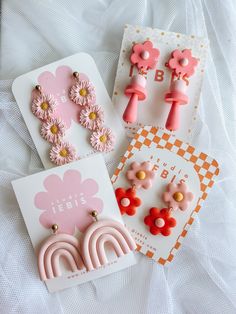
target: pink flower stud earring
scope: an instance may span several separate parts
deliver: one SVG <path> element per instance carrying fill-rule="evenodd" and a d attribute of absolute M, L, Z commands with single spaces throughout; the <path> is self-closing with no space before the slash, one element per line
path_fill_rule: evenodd
<path fill-rule="evenodd" d="M 137 118 L 137 108 L 139 100 L 145 100 L 147 96 L 146 85 L 146 79 L 144 73 L 150 69 L 154 69 L 157 63 L 158 59 L 160 53 L 158 49 L 154 48 L 151 41 L 146 41 L 142 44 L 134 44 L 132 48 L 132 52 L 130 57 L 130 61 L 132 65 L 136 66 L 138 70 L 138 74 L 133 76 L 130 84 L 126 87 L 125 92 L 126 96 L 131 97 L 126 108 L 123 115 L 123 120 L 127 123 L 132 123 L 136 122 Z"/>
<path fill-rule="evenodd" d="M 189 77 L 194 74 L 194 70 L 198 63 L 197 59 L 193 57 L 190 49 L 186 49 L 182 51 L 178 50 L 174 50 L 168 63 L 168 67 L 173 71 L 172 75 L 172 79 L 169 92 L 165 96 L 165 101 L 172 104 L 166 123 L 166 128 L 169 130 L 174 131 L 178 129 L 180 124 L 180 114 L 179 109 L 180 105 L 188 104 L 189 100 L 186 94 L 187 86 L 185 79 Z"/>
<path fill-rule="evenodd" d="M 136 196 L 136 190 L 141 188 L 148 189 L 152 186 L 152 182 L 155 176 L 155 172 L 153 170 L 153 165 L 149 162 L 144 162 L 140 163 L 136 162 L 132 162 L 129 169 L 126 174 L 126 178 L 131 182 L 131 188 L 126 189 L 122 188 L 116 188 L 115 192 L 120 211 L 122 215 L 125 214 L 132 216 L 136 214 L 136 208 L 141 205 L 141 199 Z"/>
<path fill-rule="evenodd" d="M 194 196 L 190 191 L 188 191 L 187 185 L 183 182 L 178 184 L 170 183 L 168 184 L 166 190 L 163 194 L 163 198 L 164 202 L 166 202 L 168 207 L 160 209 L 156 207 L 152 207 L 149 211 L 149 215 L 144 218 L 144 223 L 149 226 L 149 230 L 152 235 L 156 235 L 161 234 L 164 236 L 169 236 L 171 233 L 171 229 L 176 226 L 176 219 L 171 216 L 171 211 L 179 209 L 183 211 L 187 209 Z"/>
<path fill-rule="evenodd" d="M 115 141 L 115 137 L 111 129 L 104 126 L 104 113 L 101 107 L 95 104 L 96 98 L 95 89 L 92 84 L 88 81 L 80 81 L 78 72 L 74 72 L 73 76 L 76 82 L 71 88 L 69 92 L 69 96 L 72 101 L 76 104 L 81 106 L 82 108 L 79 114 L 79 120 L 81 125 L 92 132 L 90 139 L 90 143 L 93 148 L 98 151 L 103 152 L 110 152 L 114 147 Z"/>

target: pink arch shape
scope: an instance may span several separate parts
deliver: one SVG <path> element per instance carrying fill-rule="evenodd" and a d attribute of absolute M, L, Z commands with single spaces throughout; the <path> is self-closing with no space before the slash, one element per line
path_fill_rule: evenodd
<path fill-rule="evenodd" d="M 79 242 L 74 236 L 67 234 L 53 234 L 43 242 L 39 251 L 38 258 L 38 264 L 39 272 L 41 280 L 46 281 L 44 280 L 50 279 L 55 277 L 55 273 L 60 274 L 59 268 L 58 264 L 55 264 L 60 255 L 56 254 L 56 257 L 53 258 L 53 253 L 59 250 L 62 249 L 64 250 L 58 252 L 64 253 L 62 255 L 67 261 L 69 265 L 72 270 L 74 269 L 74 263 L 75 263 L 78 269 L 84 269 L 84 264 L 79 251 Z M 71 258 L 68 258 L 68 254 L 65 254 L 65 250 L 70 254 Z M 73 264 L 72 258 L 74 262 Z"/>
<path fill-rule="evenodd" d="M 134 241 L 128 231 L 124 226 L 124 225 L 116 221 L 110 220 L 99 220 L 88 227 L 84 235 L 82 243 L 82 252 L 84 260 L 84 264 L 89 271 L 97 268 L 106 263 L 103 262 L 107 262 L 106 254 L 104 254 L 105 250 L 101 248 L 105 245 L 99 244 L 102 239 L 100 239 L 102 235 L 107 234 L 112 236 L 116 241 L 111 242 L 114 248 L 116 247 L 115 251 L 118 257 L 122 256 L 121 251 L 126 254 L 135 249 L 136 245 Z M 121 250 L 117 249 L 118 245 Z"/>

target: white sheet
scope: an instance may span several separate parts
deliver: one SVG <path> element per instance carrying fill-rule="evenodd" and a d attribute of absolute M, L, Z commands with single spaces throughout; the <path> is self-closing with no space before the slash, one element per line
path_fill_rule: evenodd
<path fill-rule="evenodd" d="M 13 313 L 33 314 L 41 313 L 114 313 L 143 313 L 174 313 L 221 314 L 236 313 L 236 196 L 236 124 L 235 101 L 236 90 L 235 69 L 236 43 L 235 39 L 236 27 L 236 6 L 234 0 L 181 0 L 131 0 L 121 1 L 25 0 L 2 0 L 1 40 L 0 137 L 0 314 Z M 193 144 L 215 157 L 220 163 L 221 173 L 203 208 L 174 260 L 170 266 L 164 268 L 141 256 L 139 264 L 126 270 L 92 282 L 52 295 L 48 293 L 43 283 L 38 280 L 36 260 L 26 229 L 10 184 L 11 180 L 41 170 L 42 166 L 10 90 L 12 79 L 23 73 L 76 52 L 83 51 L 90 53 L 95 60 L 111 95 L 123 30 L 124 23 L 151 26 L 173 31 L 210 37 L 211 51 L 208 60 L 201 100 L 200 117 Z"/>

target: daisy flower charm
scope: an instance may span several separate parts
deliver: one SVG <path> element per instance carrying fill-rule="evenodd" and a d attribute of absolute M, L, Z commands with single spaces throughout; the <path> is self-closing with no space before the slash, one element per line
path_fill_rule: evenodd
<path fill-rule="evenodd" d="M 84 80 L 78 80 L 71 88 L 69 94 L 70 99 L 76 104 L 77 104 L 81 106 L 86 106 L 94 104 L 96 100 L 95 90 L 94 87 L 91 82 Z"/>
<path fill-rule="evenodd" d="M 50 151 L 50 159 L 54 164 L 59 165 L 63 165 L 71 162 L 75 160 L 76 158 L 76 154 L 75 149 L 73 146 L 66 142 L 62 142 L 53 145 Z"/>
<path fill-rule="evenodd" d="M 90 105 L 92 106 L 88 106 L 82 109 L 80 113 L 80 121 L 81 125 L 90 130 L 95 130 L 101 127 L 104 122 L 104 113 L 101 108 L 100 106 L 96 105 Z"/>
<path fill-rule="evenodd" d="M 55 100 L 52 95 L 40 94 L 41 95 L 33 99 L 31 107 L 32 113 L 38 118 L 42 120 L 45 120 L 50 117 L 54 112 L 57 104 Z"/>
<path fill-rule="evenodd" d="M 52 118 L 42 123 L 40 133 L 43 138 L 50 143 L 56 143 L 62 139 L 62 138 L 65 134 L 65 126 L 63 122 L 58 118 Z"/>
<path fill-rule="evenodd" d="M 115 138 L 110 128 L 108 128 L 102 127 L 102 128 L 97 130 L 92 133 L 90 140 L 92 147 L 98 151 L 103 152 L 108 152 L 112 150 L 114 146 Z"/>

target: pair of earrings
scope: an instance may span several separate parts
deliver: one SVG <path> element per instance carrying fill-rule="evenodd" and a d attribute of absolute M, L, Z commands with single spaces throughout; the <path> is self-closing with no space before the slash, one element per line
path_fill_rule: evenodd
<path fill-rule="evenodd" d="M 41 128 L 40 133 L 43 138 L 52 145 L 49 155 L 52 162 L 57 165 L 62 165 L 78 159 L 75 148 L 68 142 L 64 140 L 66 125 L 62 119 L 55 117 L 57 102 L 53 95 L 43 93 L 42 86 L 38 85 L 35 88 L 33 100 L 31 106 L 32 113 L 41 121 Z M 101 107 L 95 104 L 96 100 L 95 88 L 89 80 L 79 80 L 79 72 L 74 72 L 73 75 L 75 83 L 69 90 L 69 97 L 74 103 L 80 107 L 78 111 L 79 119 L 81 125 L 92 132 L 90 139 L 91 146 L 96 150 L 100 152 L 108 152 L 112 150 L 115 142 L 115 138 L 111 129 L 104 126 L 104 113 Z"/>
<path fill-rule="evenodd" d="M 152 207 L 149 211 L 149 215 L 144 217 L 144 222 L 149 228 L 150 233 L 154 235 L 161 234 L 168 237 L 171 233 L 171 228 L 176 227 L 176 220 L 171 215 L 171 211 L 179 209 L 183 211 L 187 209 L 189 204 L 193 199 L 194 195 L 189 191 L 187 186 L 183 181 L 177 184 L 173 183 L 168 184 L 165 191 L 162 196 L 163 200 L 167 205 L 167 207 L 160 209 L 156 207 Z M 126 178 L 130 181 L 131 187 L 127 189 L 121 188 L 117 188 L 115 192 L 118 204 L 122 215 L 126 214 L 132 216 L 136 214 L 136 208 L 140 206 L 142 202 L 140 198 L 136 196 L 136 191 L 141 188 L 146 189 L 151 188 L 155 175 L 154 166 L 149 162 L 145 162 L 140 163 L 136 162 L 132 162 L 129 169 L 126 173 Z"/>
<path fill-rule="evenodd" d="M 172 104 L 166 123 L 166 128 L 173 131 L 179 129 L 180 117 L 179 109 L 180 105 L 187 104 L 189 100 L 186 92 L 188 84 L 189 84 L 187 79 L 194 74 L 194 70 L 198 63 L 197 59 L 193 57 L 190 49 L 185 49 L 181 51 L 177 49 L 171 53 L 171 56 L 166 65 L 172 72 L 171 82 L 169 91 L 165 96 L 165 101 Z M 123 120 L 127 123 L 134 123 L 137 119 L 137 112 L 138 102 L 147 99 L 146 78 L 147 71 L 151 69 L 155 69 L 160 53 L 158 49 L 154 48 L 151 41 L 146 41 L 143 43 L 133 44 L 130 60 L 131 64 L 137 68 L 138 73 L 131 78 L 131 83 L 126 88 L 124 94 L 130 98 L 130 99 L 123 115 Z"/>
<path fill-rule="evenodd" d="M 136 249 L 136 244 L 126 228 L 120 222 L 112 220 L 98 220 L 96 211 L 91 211 L 90 214 L 94 221 L 89 226 L 86 230 L 82 238 L 81 242 L 75 237 L 71 235 L 63 233 L 59 233 L 59 227 L 57 224 L 53 224 L 51 228 L 53 232 L 42 244 L 39 250 L 38 257 L 38 265 L 40 277 L 43 281 L 57 277 L 62 275 L 60 267 L 60 258 L 64 258 L 72 272 L 85 269 L 91 271 L 100 267 L 108 263 L 105 247 L 108 243 L 114 250 L 117 256 L 120 257 Z"/>

